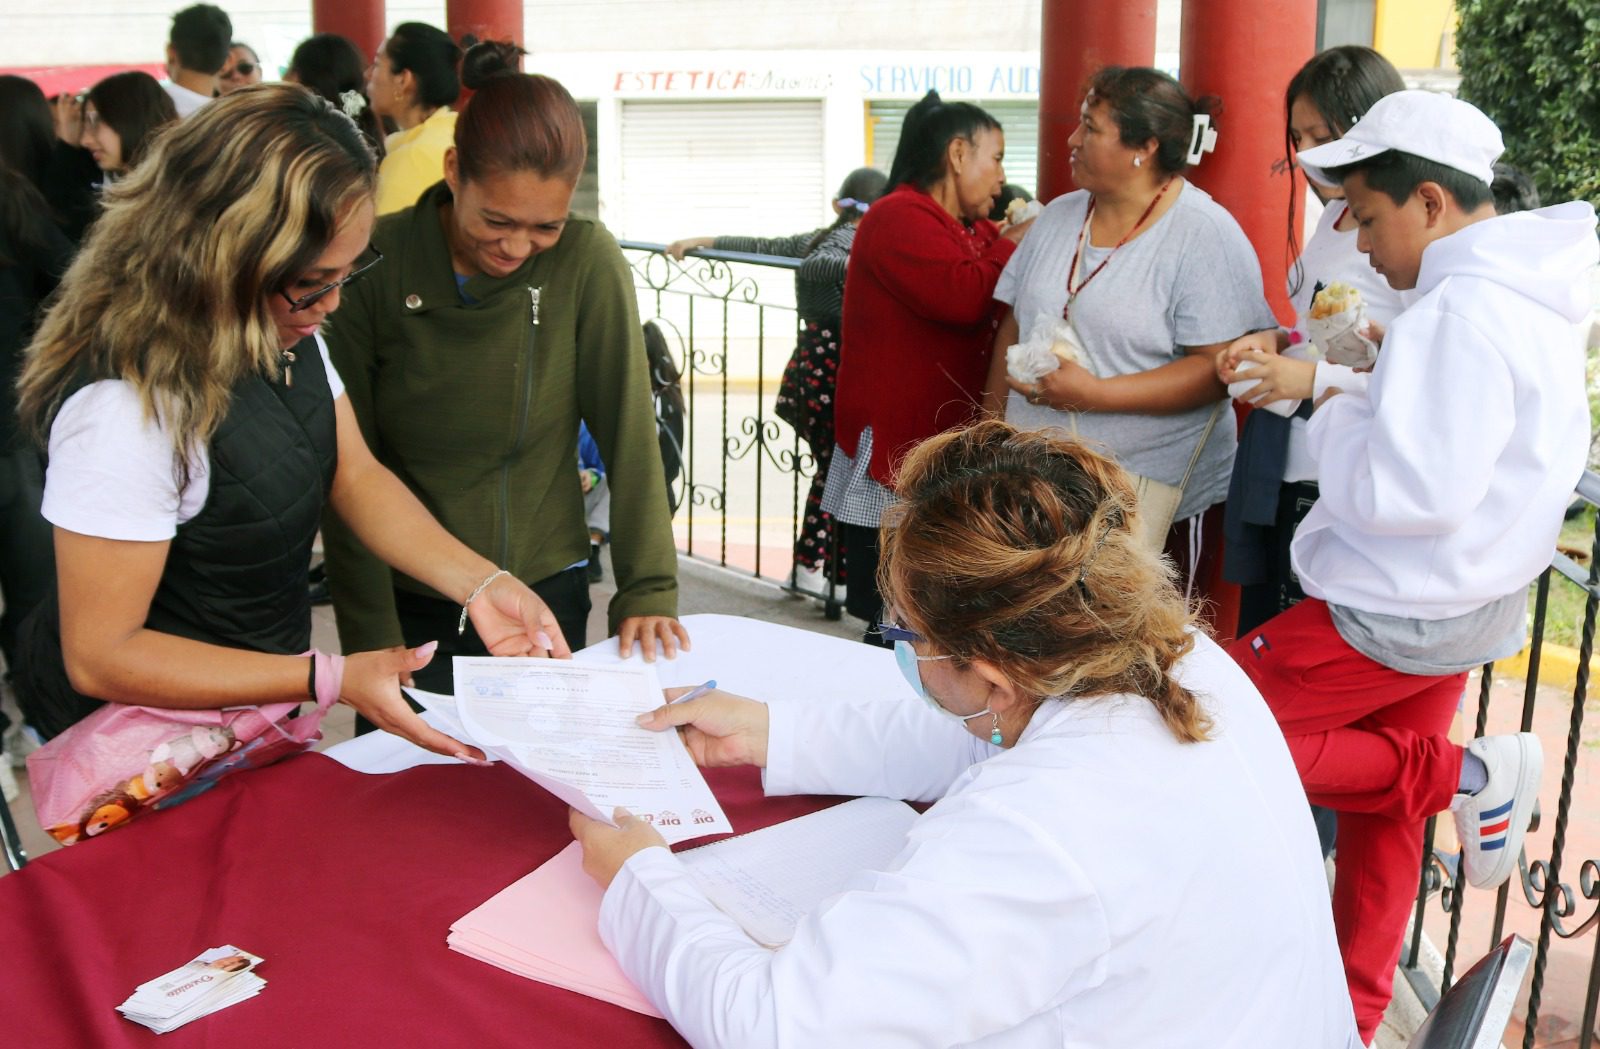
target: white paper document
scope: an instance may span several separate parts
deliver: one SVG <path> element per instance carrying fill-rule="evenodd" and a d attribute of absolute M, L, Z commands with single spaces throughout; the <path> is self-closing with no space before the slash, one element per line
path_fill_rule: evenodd
<path fill-rule="evenodd" d="M 600 666 L 538 658 L 454 657 L 455 698 L 407 690 L 418 701 L 458 723 L 462 739 L 503 760 L 575 808 L 608 823 L 618 805 L 655 826 L 670 844 L 705 835 L 731 832 L 732 827 L 676 731 L 655 732 L 638 727 L 635 717 L 661 705 L 663 696 L 654 669 L 648 666 Z"/>
<path fill-rule="evenodd" d="M 716 906 L 735 920 L 757 943 L 775 948 L 789 942 L 800 919 L 842 890 L 857 872 L 883 869 L 901 852 L 917 812 L 904 802 L 874 797 L 860 798 L 749 833 L 677 853 L 692 878 Z"/>

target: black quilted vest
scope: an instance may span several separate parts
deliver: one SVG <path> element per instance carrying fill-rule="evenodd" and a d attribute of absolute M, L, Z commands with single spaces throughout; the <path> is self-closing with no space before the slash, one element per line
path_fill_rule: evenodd
<path fill-rule="evenodd" d="M 150 629 L 224 646 L 277 654 L 296 654 L 310 648 L 311 614 L 307 582 L 312 546 L 337 465 L 335 410 L 318 346 L 309 337 L 293 348 L 292 386 L 257 376 L 242 380 L 233 391 L 231 407 L 209 443 L 209 491 L 200 513 L 177 527 L 146 624 Z M 29 721 L 47 735 L 54 735 L 98 706 L 101 701 L 78 695 L 69 684 L 60 652 L 58 608 L 52 595 L 23 628 L 17 691 Z"/>

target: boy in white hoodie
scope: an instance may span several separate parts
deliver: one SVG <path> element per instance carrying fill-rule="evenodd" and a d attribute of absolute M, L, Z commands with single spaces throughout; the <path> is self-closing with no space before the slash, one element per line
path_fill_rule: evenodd
<path fill-rule="evenodd" d="M 1446 738 L 1470 668 L 1516 653 L 1524 639 L 1527 586 L 1550 561 L 1565 509 L 1584 468 L 1589 436 L 1582 333 L 1591 309 L 1589 273 L 1599 257 L 1594 209 L 1582 202 L 1496 218 L 1489 184 L 1503 143 L 1496 125 L 1469 103 L 1428 92 L 1404 91 L 1381 98 L 1341 140 L 1299 153 L 1300 166 L 1317 181 L 1342 185 L 1370 263 L 1413 304 L 1393 320 L 1365 390 L 1322 390 L 1307 432 L 1319 469 L 1320 497 L 1292 542 L 1292 564 L 1309 599 L 1237 641 L 1230 652 L 1261 689 L 1284 731 L 1310 801 L 1339 811 L 1335 921 L 1361 1036 L 1370 1041 L 1383 1016 L 1418 880 L 1423 822 L 1448 807 L 1454 811 L 1467 880 L 1475 886 L 1499 886 L 1514 869 L 1539 785 L 1542 757 L 1537 737 L 1526 733 L 1477 739 L 1464 749 Z"/>

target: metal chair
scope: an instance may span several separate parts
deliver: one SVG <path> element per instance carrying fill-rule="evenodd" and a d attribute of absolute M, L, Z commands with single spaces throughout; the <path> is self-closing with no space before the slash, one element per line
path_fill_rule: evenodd
<path fill-rule="evenodd" d="M 1448 988 L 1413 1037 L 1409 1049 L 1497 1049 L 1533 956 L 1533 948 L 1527 940 L 1513 933 Z"/>
<path fill-rule="evenodd" d="M 11 871 L 20 870 L 28 861 L 16 826 L 12 818 L 8 805 L 0 803 L 0 852 L 4 853 L 6 864 Z M 0 753 L 0 760 L 8 760 L 4 755 Z"/>

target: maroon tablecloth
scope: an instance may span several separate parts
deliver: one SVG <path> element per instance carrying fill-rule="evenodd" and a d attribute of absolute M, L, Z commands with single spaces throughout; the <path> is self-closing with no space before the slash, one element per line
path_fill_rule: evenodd
<path fill-rule="evenodd" d="M 44 856 L 0 881 L 0 1043 L 31 1049 L 138 1046 L 185 1047 L 437 1047 L 682 1046 L 666 1022 L 510 974 L 446 949 L 449 924 L 559 851 L 570 839 L 564 805 L 510 769 L 431 765 L 389 775 L 364 775 L 314 753 L 227 779 L 205 796 L 97 839 Z M 226 942 L 261 955 L 267 986 L 259 996 L 160 1037 L 114 1011 L 138 984 Z M 755 769 L 709 771 L 708 778 L 740 833 L 826 805 L 818 798 L 763 799 Z"/>

